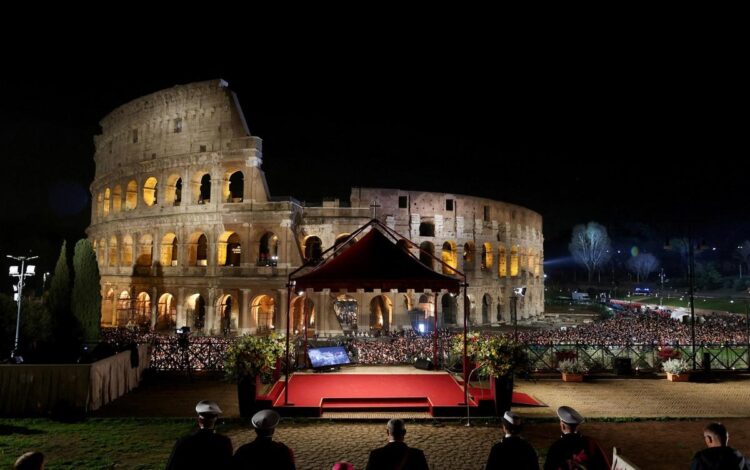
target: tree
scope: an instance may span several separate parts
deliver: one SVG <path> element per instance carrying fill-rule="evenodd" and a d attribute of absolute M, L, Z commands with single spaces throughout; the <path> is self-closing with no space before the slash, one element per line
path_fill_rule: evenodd
<path fill-rule="evenodd" d="M 660 264 L 659 260 L 654 256 L 647 253 L 645 254 L 641 253 L 634 257 L 631 257 L 627 262 L 628 269 L 636 275 L 637 282 L 645 281 L 650 273 L 657 270 Z"/>
<path fill-rule="evenodd" d="M 591 282 L 594 271 L 607 262 L 611 256 L 611 242 L 607 234 L 606 228 L 595 222 L 590 222 L 587 224 L 582 224 L 574 226 L 572 237 L 569 246 L 569 250 L 576 262 L 584 266 L 588 272 L 588 281 Z"/>
<path fill-rule="evenodd" d="M 102 300 L 100 282 L 100 275 L 95 253 L 89 240 L 83 239 L 77 242 L 74 251 L 73 265 L 74 269 L 74 278 L 71 308 L 82 329 L 84 341 L 89 342 L 98 342 L 100 338 L 101 310 Z"/>
<path fill-rule="evenodd" d="M 55 267 L 46 302 L 49 311 L 55 321 L 60 318 L 70 316 L 70 300 L 71 292 L 70 273 L 67 258 L 67 242 L 63 241 L 60 253 Z"/>

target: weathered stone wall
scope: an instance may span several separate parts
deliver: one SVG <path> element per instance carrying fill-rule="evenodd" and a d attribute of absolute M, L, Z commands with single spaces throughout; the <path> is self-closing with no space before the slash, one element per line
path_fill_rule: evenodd
<path fill-rule="evenodd" d="M 101 121 L 103 134 L 96 136 L 96 175 L 90 189 L 94 198 L 89 236 L 95 246 L 102 276 L 103 323 L 111 325 L 145 321 L 157 328 L 167 329 L 185 325 L 197 328 L 201 301 L 205 306 L 203 332 L 217 334 L 226 329 L 249 333 L 265 327 L 283 331 L 286 327 L 288 273 L 301 266 L 318 238 L 323 252 L 375 216 L 417 243 L 432 243 L 437 257 L 448 256 L 457 261 L 457 268 L 467 271 L 473 308 L 469 320 L 472 324 L 510 322 L 510 295 L 514 286 L 527 285 L 527 296 L 518 303 L 520 319 L 543 311 L 541 216 L 515 205 L 466 196 L 379 189 L 353 188 L 350 204 L 343 207 L 337 200 L 327 201 L 320 207 L 303 206 L 294 199 L 272 200 L 262 168 L 262 140 L 249 132 L 237 100 L 224 81 L 216 80 L 173 87 L 135 100 L 114 110 Z M 342 331 L 334 311 L 334 300 L 345 294 L 356 301 L 360 328 L 378 327 L 397 328 L 410 325 L 406 311 L 418 305 L 422 293 L 356 292 L 346 293 L 307 293 L 308 328 L 322 334 Z M 452 296 L 438 295 L 438 319 L 446 324 L 460 324 L 463 320 L 462 301 L 451 311 Z M 512 263 L 511 249 L 517 248 L 518 274 L 499 276 L 498 252 L 505 246 L 508 270 Z M 295 294 L 291 304 L 292 330 L 303 327 L 303 300 Z M 486 243 L 494 251 L 493 263 L 480 264 L 480 246 Z M 434 235 L 420 235 L 420 224 L 433 224 Z M 463 260 L 469 245 L 474 246 L 474 264 Z M 407 197 L 407 207 L 399 207 L 399 197 Z M 441 252 L 445 243 L 452 248 L 446 256 Z M 452 200 L 452 210 L 447 209 L 446 200 Z"/>

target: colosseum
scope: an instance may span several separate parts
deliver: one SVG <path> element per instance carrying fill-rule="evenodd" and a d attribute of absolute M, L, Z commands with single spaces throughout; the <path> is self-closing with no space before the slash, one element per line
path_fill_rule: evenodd
<path fill-rule="evenodd" d="M 250 133 L 237 98 L 222 79 L 176 86 L 121 105 L 101 120 L 102 134 L 95 136 L 96 175 L 92 185 L 92 222 L 87 232 L 95 248 L 101 272 L 103 326 L 144 324 L 158 330 L 171 331 L 184 325 L 201 334 L 258 334 L 286 328 L 288 275 L 307 260 L 346 240 L 348 235 L 374 217 L 420 246 L 423 251 L 413 250 L 415 257 L 433 268 L 452 275 L 449 265 L 467 273 L 469 308 L 468 325 L 500 325 L 511 321 L 513 301 L 521 320 L 541 313 L 544 299 L 542 218 L 538 213 L 512 204 L 463 195 L 376 188 L 352 188 L 349 202 L 333 199 L 311 206 L 290 198 L 272 198 L 263 170 L 262 140 Z M 462 325 L 465 305 L 448 293 L 359 291 L 295 293 L 290 303 L 292 327 L 300 332 L 306 321 L 308 330 L 323 336 L 354 330 L 396 330 L 410 327 L 408 311 L 418 309 L 443 326 Z M 514 298 L 514 289 L 525 286 L 527 294 Z M 437 263 L 427 252 L 446 263 Z"/>

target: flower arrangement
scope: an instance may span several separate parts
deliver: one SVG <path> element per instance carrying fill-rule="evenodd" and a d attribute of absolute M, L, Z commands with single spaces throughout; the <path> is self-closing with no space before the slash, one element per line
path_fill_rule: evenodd
<path fill-rule="evenodd" d="M 657 353 L 660 360 L 664 362 L 670 359 L 679 359 L 681 356 L 681 352 L 672 348 L 673 347 L 665 346 L 667 347 L 660 348 Z"/>
<path fill-rule="evenodd" d="M 275 369 L 285 354 L 285 341 L 280 335 L 273 334 L 266 336 L 243 335 L 227 348 L 224 366 L 225 375 L 231 380 L 236 381 L 246 377 L 260 377 L 262 381 L 267 382 L 272 378 Z"/>
<path fill-rule="evenodd" d="M 671 374 L 678 375 L 684 373 L 688 371 L 690 367 L 688 363 L 682 359 L 669 359 L 662 364 L 664 372 Z"/>
<path fill-rule="evenodd" d="M 501 377 L 513 372 L 519 372 L 525 369 L 527 361 L 523 348 L 505 336 L 494 335 L 483 336 L 475 332 L 467 334 L 467 357 L 478 364 L 479 368 L 478 375 L 485 376 Z M 463 335 L 456 335 L 453 340 L 452 352 L 457 355 L 463 355 Z"/>
<path fill-rule="evenodd" d="M 588 370 L 587 366 L 583 363 L 576 360 L 563 360 L 559 362 L 558 367 L 561 372 L 565 374 L 585 374 Z"/>

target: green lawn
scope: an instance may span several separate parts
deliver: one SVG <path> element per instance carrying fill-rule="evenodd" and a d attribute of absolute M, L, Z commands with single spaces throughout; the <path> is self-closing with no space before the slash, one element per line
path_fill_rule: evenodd
<path fill-rule="evenodd" d="M 195 420 L 161 419 L 90 419 L 77 423 L 64 423 L 41 419 L 0 419 L 0 468 L 12 468 L 15 459 L 25 452 L 32 450 L 42 451 L 49 459 L 45 469 L 108 469 L 112 468 L 145 469 L 163 469 L 176 438 L 189 433 L 195 424 Z"/>
<path fill-rule="evenodd" d="M 729 298 L 717 298 L 695 297 L 695 308 L 702 309 L 720 311 L 725 311 L 745 314 L 745 303 L 741 300 L 735 300 L 733 304 Z M 663 298 L 663 305 L 675 307 L 688 307 L 688 299 L 686 295 L 681 301 L 679 297 Z M 659 304 L 659 297 L 632 297 L 629 299 L 621 299 L 621 300 L 652 304 Z"/>

